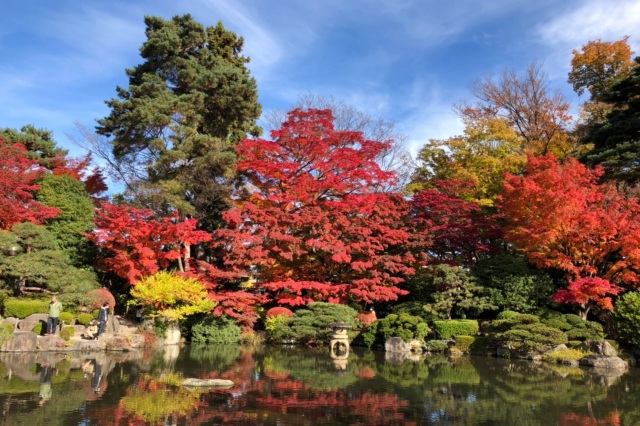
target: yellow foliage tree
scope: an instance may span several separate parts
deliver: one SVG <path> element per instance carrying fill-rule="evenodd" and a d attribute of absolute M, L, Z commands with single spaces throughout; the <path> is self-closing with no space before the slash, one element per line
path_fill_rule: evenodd
<path fill-rule="evenodd" d="M 526 155 L 522 149 L 522 139 L 509 123 L 507 119 L 494 117 L 479 116 L 472 119 L 464 116 L 466 126 L 463 135 L 443 140 L 430 140 L 419 152 L 417 158 L 419 165 L 410 188 L 413 192 L 432 187 L 432 183 L 439 180 L 456 179 L 463 181 L 471 181 L 475 183 L 475 190 L 470 201 L 476 201 L 485 206 L 492 206 L 496 195 L 500 189 L 505 171 L 516 175 L 523 170 L 526 163 Z"/>
<path fill-rule="evenodd" d="M 209 297 L 208 292 L 202 283 L 192 278 L 186 278 L 177 274 L 163 271 L 145 278 L 136 284 L 131 290 L 131 295 L 143 305 L 151 309 L 157 315 L 172 320 L 180 320 L 193 314 L 209 312 L 216 306 L 216 302 Z"/>

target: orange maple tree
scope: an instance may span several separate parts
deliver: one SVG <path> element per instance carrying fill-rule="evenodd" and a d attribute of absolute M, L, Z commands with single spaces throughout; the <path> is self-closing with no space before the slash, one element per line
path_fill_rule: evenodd
<path fill-rule="evenodd" d="M 618 294 L 621 290 L 617 285 L 636 286 L 639 280 L 640 262 L 640 207 L 637 200 L 620 192 L 615 185 L 609 183 L 599 184 L 598 179 L 602 174 L 602 168 L 589 169 L 571 157 L 562 165 L 552 154 L 540 157 L 529 157 L 525 176 L 506 175 L 503 192 L 499 197 L 499 205 L 508 220 L 506 239 L 518 249 L 526 253 L 530 261 L 539 267 L 560 269 L 565 272 L 568 287 L 557 292 L 554 296 L 555 301 L 576 304 L 580 315 L 584 318 L 595 304 L 607 310 L 612 308 L 610 296 Z"/>

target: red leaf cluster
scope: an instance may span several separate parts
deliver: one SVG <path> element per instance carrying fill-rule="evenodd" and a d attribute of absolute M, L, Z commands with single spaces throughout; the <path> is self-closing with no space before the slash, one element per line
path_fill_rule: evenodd
<path fill-rule="evenodd" d="M 268 318 L 278 316 L 292 317 L 293 316 L 293 312 L 289 309 L 285 307 L 283 307 L 277 306 L 279 307 L 275 307 L 268 309 L 265 315 Z"/>
<path fill-rule="evenodd" d="M 471 194 L 475 183 L 452 179 L 434 182 L 435 188 L 423 190 L 415 194 L 412 200 L 413 222 L 418 232 L 429 236 L 432 241 L 428 251 L 437 262 L 470 266 L 484 253 L 495 251 L 495 241 L 502 237 L 502 232 L 497 223 L 498 215 L 488 215 L 476 201 L 465 201 L 465 196 Z"/>
<path fill-rule="evenodd" d="M 38 224 L 55 217 L 60 211 L 55 208 L 44 205 L 34 200 L 34 192 L 41 188 L 34 183 L 45 173 L 45 169 L 40 166 L 37 161 L 28 158 L 26 148 L 21 144 L 10 144 L 0 137 L 0 229 L 8 230 L 15 224 L 25 222 L 31 222 Z"/>
<path fill-rule="evenodd" d="M 96 227 L 89 236 L 102 250 L 102 256 L 100 260 L 101 267 L 112 272 L 125 279 L 132 285 L 145 276 L 151 275 L 162 269 L 168 268 L 173 262 L 183 258 L 187 254 L 186 247 L 192 244 L 209 241 L 212 237 L 207 232 L 196 230 L 196 219 L 190 219 L 179 221 L 177 215 L 163 218 L 156 218 L 152 211 L 148 210 L 104 203 L 97 213 L 95 222 Z"/>

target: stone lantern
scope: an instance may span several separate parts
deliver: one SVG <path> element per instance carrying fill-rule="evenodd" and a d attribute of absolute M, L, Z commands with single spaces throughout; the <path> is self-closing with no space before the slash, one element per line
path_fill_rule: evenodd
<path fill-rule="evenodd" d="M 330 344 L 331 358 L 339 360 L 347 360 L 349 353 L 349 339 L 347 331 L 353 328 L 350 324 L 342 321 L 337 321 L 328 325 L 334 330 Z"/>

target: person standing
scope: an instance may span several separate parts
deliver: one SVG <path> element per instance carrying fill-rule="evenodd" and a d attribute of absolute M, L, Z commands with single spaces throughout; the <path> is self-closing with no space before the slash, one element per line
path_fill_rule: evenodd
<path fill-rule="evenodd" d="M 98 318 L 99 324 L 98 332 L 96 336 L 97 337 L 105 332 L 108 319 L 108 314 L 109 306 L 108 302 L 104 302 L 101 308 L 100 309 Z"/>
<path fill-rule="evenodd" d="M 63 308 L 62 305 L 55 296 L 53 296 L 50 303 L 49 310 L 49 316 L 47 322 L 47 330 L 46 335 L 51 335 L 55 334 L 59 321 L 59 316 Z"/>

